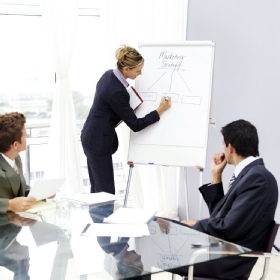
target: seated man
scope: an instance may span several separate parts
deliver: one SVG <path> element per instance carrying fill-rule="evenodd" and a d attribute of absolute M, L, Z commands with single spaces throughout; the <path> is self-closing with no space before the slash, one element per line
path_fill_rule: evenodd
<path fill-rule="evenodd" d="M 273 221 L 278 199 L 278 190 L 277 183 L 273 175 L 265 168 L 263 160 L 259 157 L 258 144 L 259 142 L 256 128 L 250 123 L 244 120 L 237 120 L 220 129 L 224 139 L 224 153 L 219 153 L 214 155 L 212 161 L 212 179 L 211 184 L 204 185 L 200 187 L 200 191 L 210 211 L 210 217 L 199 221 L 187 220 L 182 222 L 197 230 L 208 234 L 243 246 L 255 250 L 260 250 L 266 238 L 271 225 Z M 194 271 L 195 275 L 200 276 L 216 277 L 224 280 L 229 279 L 248 279 L 250 272 L 254 265 L 257 259 L 255 258 L 236 257 L 205 264 L 201 264 L 194 267 Z M 222 181 L 222 172 L 227 164 L 232 164 L 235 166 L 234 175 L 235 179 L 225 195 L 224 193 Z M 186 275 L 186 272 L 178 272 Z"/>
<path fill-rule="evenodd" d="M 24 115 L 16 112 L 0 115 L 0 213 L 6 213 L 7 211 L 20 212 L 24 211 L 30 208 L 37 199 L 30 197 L 26 197 L 29 190 L 23 175 L 21 159 L 19 155 L 20 152 L 26 149 L 26 133 L 25 124 L 26 120 Z"/>

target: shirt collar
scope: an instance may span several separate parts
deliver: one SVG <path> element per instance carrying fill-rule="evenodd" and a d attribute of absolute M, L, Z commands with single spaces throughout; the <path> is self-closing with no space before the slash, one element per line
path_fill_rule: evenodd
<path fill-rule="evenodd" d="M 260 158 L 261 157 L 256 157 L 250 156 L 246 158 L 236 165 L 234 173 L 235 177 L 237 177 L 244 168 L 251 163 L 256 160 Z"/>
<path fill-rule="evenodd" d="M 115 75 L 124 86 L 126 88 L 129 84 L 121 72 L 118 68 L 117 68 L 113 70 L 113 72 Z"/>
<path fill-rule="evenodd" d="M 1 154 L 6 161 L 7 161 L 9 165 L 13 168 L 15 163 L 15 160 L 13 160 L 9 158 L 2 153 Z"/>

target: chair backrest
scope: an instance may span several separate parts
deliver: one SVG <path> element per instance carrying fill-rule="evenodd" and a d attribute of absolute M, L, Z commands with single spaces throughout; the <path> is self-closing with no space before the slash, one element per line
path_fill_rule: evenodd
<path fill-rule="evenodd" d="M 273 221 L 273 223 L 272 223 L 265 242 L 262 249 L 263 252 L 271 252 L 273 247 L 278 230 L 278 229 L 280 225 Z"/>

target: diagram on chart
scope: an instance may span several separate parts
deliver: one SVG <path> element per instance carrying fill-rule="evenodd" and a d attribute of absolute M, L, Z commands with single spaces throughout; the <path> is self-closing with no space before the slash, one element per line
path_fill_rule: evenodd
<path fill-rule="evenodd" d="M 170 96 L 173 103 L 177 103 L 193 105 L 201 105 L 202 100 L 202 96 L 197 96 L 193 95 L 188 82 L 187 73 L 186 64 L 187 58 L 183 54 L 177 53 L 173 53 L 166 50 L 160 53 L 158 57 L 158 62 L 159 66 L 156 68 L 157 76 L 155 76 L 155 80 L 151 81 L 146 90 L 140 90 L 139 93 L 144 101 L 150 101 L 154 102 L 158 99 L 158 95 L 163 96 Z"/>
<path fill-rule="evenodd" d="M 213 42 L 184 42 L 186 43 L 172 45 L 164 44 L 153 44 L 141 45 L 139 50 L 145 60 L 141 75 L 137 77 L 135 85 L 136 90 L 144 101 L 136 111 L 137 118 L 143 118 L 148 114 L 158 109 L 163 97 L 169 96 L 171 99 L 171 107 L 162 114 L 159 121 L 138 132 L 131 132 L 128 159 L 129 161 L 141 163 L 151 163 L 161 165 L 188 166 L 204 166 L 205 160 L 207 142 L 211 96 L 214 52 L 214 46 Z"/>

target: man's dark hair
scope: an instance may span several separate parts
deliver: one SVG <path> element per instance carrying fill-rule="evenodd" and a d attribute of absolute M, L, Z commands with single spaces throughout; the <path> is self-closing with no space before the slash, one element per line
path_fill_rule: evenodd
<path fill-rule="evenodd" d="M 240 156 L 244 157 L 253 156 L 259 156 L 258 146 L 259 142 L 258 137 L 257 130 L 254 125 L 247 121 L 241 119 L 230 123 L 223 127 L 222 126 L 221 132 L 224 138 L 224 142 L 227 147 L 230 143 L 235 149 L 236 153 Z"/>
<path fill-rule="evenodd" d="M 21 143 L 22 131 L 23 130 L 26 119 L 24 115 L 20 113 L 16 112 L 11 112 L 13 113 L 8 113 L 1 115 L 0 116 L 0 153 L 4 153 L 10 150 L 12 144 L 16 141 L 20 143 Z"/>

